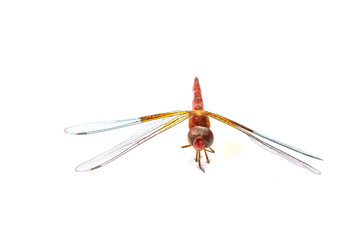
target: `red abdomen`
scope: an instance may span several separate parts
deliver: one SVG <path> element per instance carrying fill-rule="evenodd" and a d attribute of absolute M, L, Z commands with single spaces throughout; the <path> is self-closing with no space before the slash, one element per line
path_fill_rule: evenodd
<path fill-rule="evenodd" d="M 193 90 L 194 96 L 192 104 L 192 110 L 204 110 L 202 97 L 201 90 L 198 78 L 196 77 L 194 81 Z"/>
<path fill-rule="evenodd" d="M 203 102 L 200 85 L 199 82 L 198 78 L 196 77 L 194 81 L 193 90 L 194 96 L 192 104 L 192 110 L 194 111 L 198 110 L 202 110 L 204 109 Z M 199 113 L 197 114 L 195 113 L 190 117 L 189 122 L 189 127 L 190 129 L 195 126 L 207 127 L 208 128 L 210 127 L 210 123 L 209 118 L 207 115 Z"/>

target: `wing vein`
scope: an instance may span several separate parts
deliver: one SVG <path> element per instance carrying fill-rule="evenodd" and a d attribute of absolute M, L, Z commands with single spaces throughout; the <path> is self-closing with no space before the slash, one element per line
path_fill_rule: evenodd
<path fill-rule="evenodd" d="M 187 119 L 190 115 L 190 111 L 185 111 L 180 114 L 161 118 L 156 120 L 143 128 L 132 136 L 126 140 L 103 153 L 79 165 L 76 169 L 78 171 L 85 171 L 94 170 L 104 166 L 108 164 L 145 142 L 163 132 L 177 125 Z"/>
<path fill-rule="evenodd" d="M 240 128 L 245 131 L 256 135 L 270 141 L 287 148 L 294 151 L 302 154 L 306 156 L 311 157 L 318 160 L 324 160 L 320 158 L 315 156 L 315 155 L 309 153 L 296 147 L 290 145 L 279 141 L 269 137 L 263 134 L 253 130 L 247 127 L 232 120 L 226 118 L 218 114 L 212 113 L 209 112 L 210 116 L 212 114 L 216 115 L 216 117 L 220 119 L 229 123 L 230 124 L 237 126 L 238 130 Z"/>
<path fill-rule="evenodd" d="M 269 151 L 280 156 L 294 164 L 307 169 L 316 174 L 322 174 L 318 170 L 306 163 L 283 151 L 275 147 L 268 143 L 263 141 L 247 131 L 240 126 L 237 125 L 237 123 L 220 115 L 213 113 L 209 112 L 209 116 L 217 120 L 227 124 L 244 133 L 245 134 L 252 140 L 260 146 Z"/>

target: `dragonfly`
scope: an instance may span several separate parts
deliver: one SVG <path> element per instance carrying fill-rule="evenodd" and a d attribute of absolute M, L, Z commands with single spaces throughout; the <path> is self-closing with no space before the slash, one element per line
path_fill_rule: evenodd
<path fill-rule="evenodd" d="M 65 133 L 76 135 L 85 135 L 94 134 L 126 127 L 138 124 L 147 123 L 145 126 L 128 139 L 117 145 L 105 152 L 77 166 L 75 170 L 81 172 L 96 170 L 108 164 L 121 157 L 125 154 L 156 136 L 172 128 L 189 119 L 188 144 L 181 148 L 193 147 L 196 152 L 195 161 L 201 170 L 205 173 L 201 159 L 201 152 L 205 153 L 206 163 L 210 164 L 208 153 L 216 153 L 211 147 L 215 138 L 210 128 L 210 118 L 214 119 L 234 128 L 246 135 L 257 144 L 270 152 L 278 155 L 292 163 L 308 170 L 315 174 L 321 174 L 320 171 L 301 160 L 274 146 L 273 144 L 278 145 L 304 155 L 318 160 L 322 159 L 293 146 L 284 143 L 269 137 L 221 115 L 204 110 L 203 100 L 200 86 L 198 78 L 196 76 L 193 86 L 193 93 L 192 110 L 175 111 L 128 119 L 97 122 L 72 126 L 65 129 Z"/>

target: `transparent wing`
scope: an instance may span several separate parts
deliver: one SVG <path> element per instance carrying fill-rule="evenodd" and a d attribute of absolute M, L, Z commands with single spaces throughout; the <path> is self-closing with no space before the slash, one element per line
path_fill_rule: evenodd
<path fill-rule="evenodd" d="M 208 116 L 209 116 L 224 123 L 233 127 L 247 135 L 247 136 L 257 144 L 267 150 L 275 154 L 280 155 L 280 156 L 294 164 L 307 169 L 316 174 L 321 174 L 320 171 L 319 171 L 308 164 L 275 147 L 266 142 L 262 141 L 247 130 L 247 128 L 242 125 L 235 122 L 229 119 L 217 114 L 208 112 Z M 285 145 L 284 144 L 280 144 L 276 141 L 274 141 L 269 138 L 264 137 L 264 138 L 276 143 L 285 147 L 290 145 L 283 146 Z M 309 155 L 302 153 L 304 152 L 299 152 L 301 153 L 308 156 Z M 289 148 L 295 151 L 297 151 L 292 148 Z"/>
<path fill-rule="evenodd" d="M 141 144 L 161 133 L 177 125 L 190 117 L 191 111 L 182 111 L 182 113 L 159 118 L 156 118 L 155 121 L 147 125 L 135 134 L 128 139 L 105 152 L 79 165 L 75 170 L 80 172 L 94 170 L 104 166 L 110 163 Z M 151 120 L 155 120 L 152 117 Z"/>
<path fill-rule="evenodd" d="M 129 126 L 141 123 L 158 119 L 165 118 L 172 116 L 178 116 L 183 114 L 187 112 L 188 111 L 172 111 L 174 112 L 163 113 L 152 115 L 136 118 L 121 120 L 104 121 L 84 124 L 72 126 L 65 129 L 64 131 L 69 134 L 78 135 L 87 135 L 112 130 Z"/>
<path fill-rule="evenodd" d="M 69 134 L 78 135 L 85 135 L 97 133 L 111 130 L 129 126 L 136 124 L 141 123 L 140 119 L 139 118 L 135 118 L 133 119 L 119 120 L 107 121 L 97 122 L 85 124 L 78 125 L 66 128 L 64 131 Z"/>
<path fill-rule="evenodd" d="M 265 135 L 251 129 L 245 126 L 227 118 L 222 116 L 218 114 L 208 112 L 209 116 L 226 123 L 227 124 L 237 128 L 239 130 L 241 129 L 249 133 L 251 133 L 261 137 L 275 143 L 292 150 L 312 158 L 319 160 L 324 160 L 300 149 L 295 147 L 281 142 L 272 138 L 268 137 Z"/>
<path fill-rule="evenodd" d="M 277 148 L 269 144 L 250 134 L 247 134 L 250 138 L 252 140 L 260 146 L 269 151 L 280 156 L 294 164 L 307 169 L 316 174 L 321 174 L 321 172 L 308 164 L 296 158 Z"/>

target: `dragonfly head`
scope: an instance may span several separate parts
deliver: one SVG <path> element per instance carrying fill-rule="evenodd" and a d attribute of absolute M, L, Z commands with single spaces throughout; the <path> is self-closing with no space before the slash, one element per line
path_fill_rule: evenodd
<path fill-rule="evenodd" d="M 206 148 L 208 148 L 212 145 L 214 138 L 212 131 L 211 132 L 210 128 L 198 126 L 196 126 L 191 128 L 188 134 L 188 140 L 191 145 L 197 150 L 202 150 Z"/>

